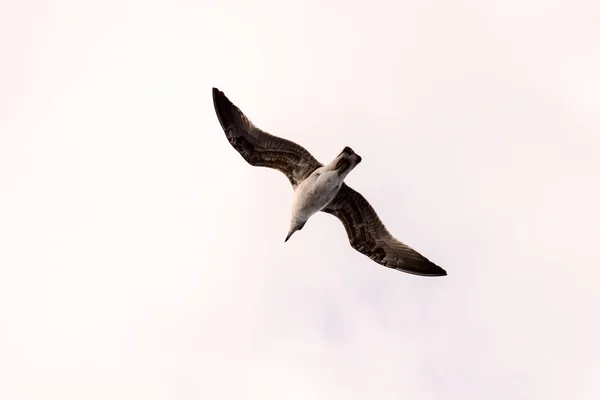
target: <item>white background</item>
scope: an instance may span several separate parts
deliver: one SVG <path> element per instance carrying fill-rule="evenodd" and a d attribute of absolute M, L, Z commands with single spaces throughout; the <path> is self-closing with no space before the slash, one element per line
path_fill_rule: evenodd
<path fill-rule="evenodd" d="M 600 399 L 599 247 L 600 7 L 596 1 L 444 1 L 130 1 L 3 1 L 0 12 L 0 399 Z M 222 89 L 259 127 L 302 144 L 322 162 L 329 162 L 348 144 L 364 159 L 346 181 L 368 198 L 392 233 L 447 270 L 447 278 L 419 278 L 381 267 L 350 248 L 341 223 L 329 215 L 318 214 L 285 245 L 292 191 L 287 179 L 276 171 L 250 167 L 228 143 L 213 112 L 211 87 Z"/>

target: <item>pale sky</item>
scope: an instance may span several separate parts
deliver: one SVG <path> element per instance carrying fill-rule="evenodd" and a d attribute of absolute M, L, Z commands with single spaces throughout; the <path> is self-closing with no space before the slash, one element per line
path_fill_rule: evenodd
<path fill-rule="evenodd" d="M 4 0 L 0 6 L 0 399 L 10 400 L 179 399 L 478 399 L 600 399 L 600 256 L 600 6 L 596 0 L 330 1 L 28 1 Z M 346 181 L 366 196 L 392 233 L 448 271 L 445 278 L 422 278 L 381 267 L 351 248 L 340 221 L 321 212 L 285 244 L 292 191 L 287 179 L 276 171 L 250 167 L 227 142 L 212 108 L 211 87 L 222 89 L 260 128 L 302 144 L 322 162 L 329 162 L 348 144 L 364 159 Z"/>

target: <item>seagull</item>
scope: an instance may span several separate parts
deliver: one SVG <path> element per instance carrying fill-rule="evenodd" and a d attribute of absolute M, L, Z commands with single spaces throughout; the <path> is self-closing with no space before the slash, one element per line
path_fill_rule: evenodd
<path fill-rule="evenodd" d="M 331 163 L 324 165 L 318 161 L 303 147 L 289 140 L 272 135 L 258 128 L 218 88 L 212 88 L 214 108 L 221 126 L 229 142 L 250 165 L 276 169 L 286 176 L 294 189 L 289 230 L 285 242 L 296 232 L 303 228 L 310 217 L 320 211 L 333 215 L 341 221 L 345 229 L 351 246 L 380 265 L 411 274 L 431 277 L 447 275 L 446 271 L 432 262 L 410 247 L 394 238 L 388 231 L 372 207 L 362 195 L 343 182 L 347 175 L 361 162 L 362 158 L 347 145 Z"/>

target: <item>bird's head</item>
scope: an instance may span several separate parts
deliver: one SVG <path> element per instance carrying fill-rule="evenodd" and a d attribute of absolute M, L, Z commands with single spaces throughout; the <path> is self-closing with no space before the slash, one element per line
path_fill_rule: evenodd
<path fill-rule="evenodd" d="M 302 229 L 306 223 L 306 220 L 302 221 L 292 219 L 289 231 L 286 237 L 284 242 L 287 242 L 294 232 L 298 231 Z"/>

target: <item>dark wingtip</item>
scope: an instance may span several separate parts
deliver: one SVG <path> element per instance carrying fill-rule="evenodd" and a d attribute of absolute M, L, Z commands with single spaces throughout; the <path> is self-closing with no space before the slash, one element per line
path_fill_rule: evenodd
<path fill-rule="evenodd" d="M 447 272 L 442 268 L 434 264 L 433 264 L 431 269 L 431 273 L 427 276 L 435 277 L 442 276 L 447 276 Z"/>
<path fill-rule="evenodd" d="M 213 103 L 216 111 L 219 111 L 219 106 L 220 102 L 221 104 L 223 103 L 223 99 L 227 99 L 223 92 L 218 89 L 213 87 L 212 90 Z"/>
<path fill-rule="evenodd" d="M 423 266 L 422 264 L 420 268 L 415 267 L 409 268 L 411 267 L 401 266 L 391 267 L 400 271 L 411 274 L 426 277 L 438 277 L 447 276 L 447 272 L 442 268 L 431 262 L 427 260 L 427 265 Z"/>
<path fill-rule="evenodd" d="M 233 105 L 225 95 L 222 91 L 214 87 L 213 86 L 212 91 L 213 103 L 216 114 L 220 124 L 223 129 L 226 130 L 228 124 L 235 120 L 234 112 L 232 109 Z"/>

